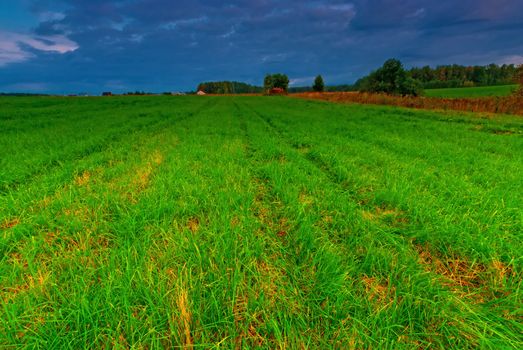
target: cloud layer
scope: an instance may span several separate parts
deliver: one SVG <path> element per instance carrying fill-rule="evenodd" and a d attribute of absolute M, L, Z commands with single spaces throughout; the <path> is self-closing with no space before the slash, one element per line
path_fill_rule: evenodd
<path fill-rule="evenodd" d="M 63 35 L 51 35 L 45 36 L 22 34 L 4 31 L 0 31 L 0 67 L 8 64 L 22 62 L 37 57 L 42 52 L 53 52 L 63 54 L 74 51 L 79 48 L 77 44 Z"/>
<path fill-rule="evenodd" d="M 308 84 L 314 75 L 322 72 L 328 83 L 343 83 L 352 82 L 390 57 L 398 57 L 408 65 L 459 63 L 463 64 L 520 63 L 523 49 L 523 2 L 519 0 L 441 0 L 437 2 L 425 0 L 356 0 L 352 1 L 272 0 L 239 0 L 226 2 L 218 0 L 119 0 L 110 2 L 99 0 L 26 0 L 37 24 L 25 33 L 15 33 L 7 27 L 0 31 L 0 90 L 10 89 L 14 86 L 47 86 L 50 91 L 84 91 L 97 92 L 108 89 L 123 91 L 139 89 L 156 91 L 193 89 L 200 80 L 233 79 L 259 84 L 266 72 L 286 71 L 296 84 Z"/>

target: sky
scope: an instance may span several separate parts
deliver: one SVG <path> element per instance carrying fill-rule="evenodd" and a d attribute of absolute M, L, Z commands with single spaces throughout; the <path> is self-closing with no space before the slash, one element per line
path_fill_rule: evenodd
<path fill-rule="evenodd" d="M 114 0 L 0 0 L 0 92 L 64 93 L 99 93 L 107 90 L 117 93 L 137 90 L 154 92 L 194 90 L 200 81 L 234 80 L 262 86 L 264 74 L 281 72 L 287 74 L 294 86 L 310 85 L 316 75 L 322 74 L 328 85 L 351 83 L 378 67 L 388 58 L 398 58 L 408 67 L 416 66 L 450 64 L 476 65 L 513 63 L 523 65 L 523 0 L 326 0 L 322 1 L 300 0 Z"/>

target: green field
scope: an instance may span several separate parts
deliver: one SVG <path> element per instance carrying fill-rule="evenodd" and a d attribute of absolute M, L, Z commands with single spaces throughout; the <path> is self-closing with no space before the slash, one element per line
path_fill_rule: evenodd
<path fill-rule="evenodd" d="M 503 116 L 489 118 L 386 107 L 334 104 L 278 97 L 159 97 L 69 98 L 0 98 L 0 348 L 40 348 L 44 349 L 193 347 L 198 348 L 335 348 L 344 349 L 481 348 L 504 349 L 522 346 L 523 118 Z"/>
<path fill-rule="evenodd" d="M 504 85 L 500 86 L 475 87 L 463 88 L 454 88 L 432 89 L 426 89 L 424 94 L 428 97 L 457 98 L 464 98 L 485 97 L 489 97 L 508 96 L 514 92 L 518 86 L 516 85 Z"/>

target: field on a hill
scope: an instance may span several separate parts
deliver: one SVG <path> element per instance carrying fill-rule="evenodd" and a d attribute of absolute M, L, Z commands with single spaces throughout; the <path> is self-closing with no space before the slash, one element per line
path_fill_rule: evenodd
<path fill-rule="evenodd" d="M 428 97 L 457 98 L 465 98 L 488 97 L 499 97 L 508 96 L 514 92 L 518 87 L 518 85 L 503 85 L 499 86 L 474 87 L 462 88 L 452 88 L 430 89 L 425 89 L 425 95 Z"/>
<path fill-rule="evenodd" d="M 407 348 L 517 348 L 522 346 L 523 131 L 522 117 L 480 117 L 455 113 L 440 113 L 388 107 L 337 104 L 279 97 L 159 97 L 69 98 L 0 98 L 0 348 L 150 348 L 182 346 L 200 348 Z"/>

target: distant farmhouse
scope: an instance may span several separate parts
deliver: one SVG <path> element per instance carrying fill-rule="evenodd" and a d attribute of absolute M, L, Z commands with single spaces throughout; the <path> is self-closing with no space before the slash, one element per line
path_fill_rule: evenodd
<path fill-rule="evenodd" d="M 285 89 L 279 87 L 275 87 L 269 90 L 269 94 L 274 95 L 284 94 L 286 93 Z"/>
<path fill-rule="evenodd" d="M 113 96 L 112 92 L 104 92 L 103 91 L 102 96 Z"/>
<path fill-rule="evenodd" d="M 197 92 L 197 95 L 202 96 L 207 94 L 203 91 L 201 90 L 200 90 Z"/>

